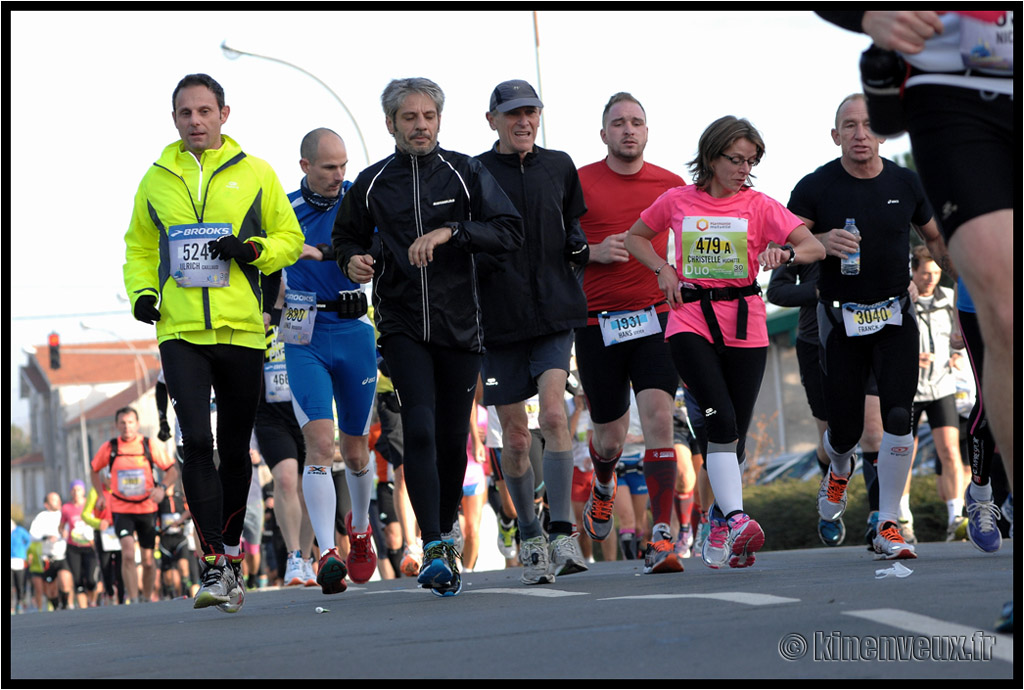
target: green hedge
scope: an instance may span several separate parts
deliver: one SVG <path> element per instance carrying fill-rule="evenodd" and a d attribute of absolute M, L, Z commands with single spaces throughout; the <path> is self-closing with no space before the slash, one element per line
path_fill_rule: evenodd
<path fill-rule="evenodd" d="M 817 535 L 818 518 L 816 504 L 819 481 L 782 480 L 759 486 L 744 487 L 744 510 L 762 526 L 766 535 L 764 550 L 780 550 L 818 547 L 825 548 Z M 945 504 L 939 500 L 936 490 L 936 476 L 928 475 L 914 478 L 911 485 L 910 504 L 914 519 L 914 531 L 919 541 L 944 541 L 946 536 L 947 512 Z M 860 474 L 853 478 L 848 489 L 848 506 L 843 520 L 848 531 L 843 546 L 863 544 L 869 511 L 866 490 Z"/>

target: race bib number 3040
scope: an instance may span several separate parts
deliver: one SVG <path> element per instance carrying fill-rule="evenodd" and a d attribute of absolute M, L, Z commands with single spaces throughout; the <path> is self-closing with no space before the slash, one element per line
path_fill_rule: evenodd
<path fill-rule="evenodd" d="M 230 266 L 228 260 L 210 258 L 208 246 L 211 241 L 232 233 L 232 224 L 204 223 L 170 226 L 168 234 L 171 268 L 171 274 L 179 287 L 201 287 L 212 288 L 227 287 L 229 283 Z"/>
<path fill-rule="evenodd" d="M 887 325 L 902 326 L 902 312 L 899 298 L 895 298 L 871 305 L 864 305 L 852 303 L 846 303 L 842 305 L 845 329 L 848 336 L 853 337 L 866 335 L 877 332 Z"/>
<path fill-rule="evenodd" d="M 747 238 L 748 219 L 730 217 L 686 216 L 682 221 L 680 237 L 680 258 L 683 279 L 732 279 L 748 277 Z"/>

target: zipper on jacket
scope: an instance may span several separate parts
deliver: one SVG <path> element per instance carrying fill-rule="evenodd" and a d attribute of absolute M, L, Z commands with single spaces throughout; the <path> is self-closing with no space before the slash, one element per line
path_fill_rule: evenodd
<path fill-rule="evenodd" d="M 419 172 L 418 159 L 415 154 L 410 154 L 413 177 L 413 199 L 414 221 L 417 239 L 423 236 L 423 224 L 419 196 Z M 423 322 L 423 342 L 430 342 L 430 325 L 429 310 L 428 287 L 426 267 L 421 267 L 420 272 L 421 306 Z"/>

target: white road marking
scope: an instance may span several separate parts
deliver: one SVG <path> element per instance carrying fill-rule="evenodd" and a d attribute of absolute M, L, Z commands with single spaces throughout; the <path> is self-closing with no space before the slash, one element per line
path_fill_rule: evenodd
<path fill-rule="evenodd" d="M 697 593 L 642 595 L 614 597 L 599 599 L 599 601 L 640 599 L 654 600 L 661 599 L 676 599 L 687 598 L 712 599 L 757 606 L 800 602 L 798 599 L 746 592 L 719 592 L 715 593 Z"/>
<path fill-rule="evenodd" d="M 874 622 L 880 623 L 926 637 L 938 636 L 965 637 L 970 641 L 975 634 L 982 633 L 992 637 L 995 641 L 991 648 L 991 657 L 1014 663 L 1013 637 L 971 627 L 897 609 L 883 609 L 846 611 L 842 614 L 861 618 Z"/>
<path fill-rule="evenodd" d="M 552 598 L 583 595 L 588 594 L 581 592 L 572 592 L 561 590 L 525 586 L 522 588 L 493 588 L 471 589 L 465 589 L 464 592 L 469 593 L 483 593 L 510 594 L 548 598 Z"/>
<path fill-rule="evenodd" d="M 482 588 L 478 589 L 469 587 L 470 583 L 465 584 L 462 594 L 508 594 L 546 598 L 554 598 L 572 596 L 589 595 L 587 593 L 535 587 L 509 588 Z M 409 592 L 414 593 L 430 591 L 425 588 L 412 588 L 408 589 L 400 589 L 372 592 L 366 594 L 382 594 L 396 592 Z"/>

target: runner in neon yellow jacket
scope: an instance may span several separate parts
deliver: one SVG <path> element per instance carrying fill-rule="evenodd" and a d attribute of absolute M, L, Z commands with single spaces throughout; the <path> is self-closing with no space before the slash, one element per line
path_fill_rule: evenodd
<path fill-rule="evenodd" d="M 241 572 L 240 542 L 252 470 L 249 447 L 261 389 L 265 345 L 261 277 L 296 262 L 303 246 L 303 232 L 276 175 L 266 162 L 247 155 L 235 141 L 220 132 L 229 115 L 222 86 L 206 74 L 189 74 L 179 82 L 172 95 L 173 120 L 181 139 L 167 147 L 141 180 L 126 237 L 125 283 L 135 318 L 145 323 L 155 323 L 165 381 L 182 430 L 182 482 L 204 554 L 200 588 L 193 603 L 195 608 L 215 607 L 230 614 L 239 610 L 245 600 Z M 211 389 L 216 399 L 217 429 L 211 429 Z M 135 528 L 148 534 L 148 526 L 123 521 L 123 529 Z M 219 467 L 213 461 L 214 435 L 220 459 Z"/>
<path fill-rule="evenodd" d="M 133 307 L 141 294 L 159 295 L 161 318 L 157 323 L 158 342 L 175 336 L 199 344 L 225 342 L 262 349 L 265 345 L 259 272 L 270 274 L 297 261 L 303 242 L 303 234 L 286 195 L 273 169 L 264 161 L 244 153 L 238 143 L 223 133 L 221 148 L 204 150 L 198 159 L 178 141 L 166 147 L 144 177 L 137 192 L 131 222 L 125 238 L 127 248 L 123 279 Z M 168 230 L 171 226 L 204 222 L 230 223 L 234 233 L 241 241 L 259 244 L 259 255 L 250 265 L 231 260 L 228 288 L 180 288 L 171 276 L 171 260 L 168 244 Z M 225 328 L 243 333 L 213 332 Z"/>

